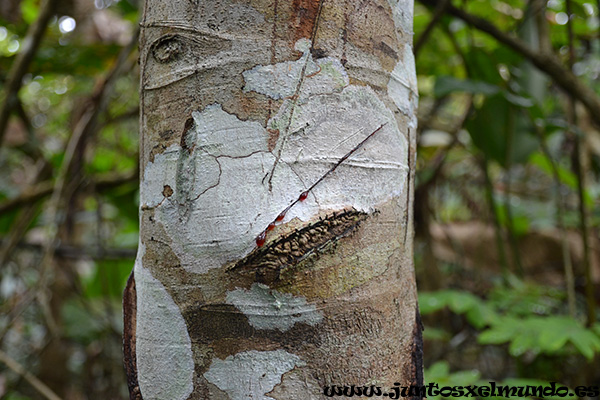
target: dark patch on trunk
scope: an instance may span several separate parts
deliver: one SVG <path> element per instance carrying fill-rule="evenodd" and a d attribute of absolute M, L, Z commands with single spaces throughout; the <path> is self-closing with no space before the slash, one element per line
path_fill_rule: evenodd
<path fill-rule="evenodd" d="M 169 34 L 160 38 L 152 44 L 151 51 L 154 59 L 160 63 L 170 63 L 179 59 L 185 48 L 184 42 L 181 36 L 176 34 Z"/>
<path fill-rule="evenodd" d="M 186 150 L 191 154 L 193 150 L 194 145 L 190 146 L 189 147 L 188 140 L 188 135 L 190 131 L 194 126 L 194 119 L 191 117 L 186 120 L 181 138 L 180 144 L 181 148 Z"/>
<path fill-rule="evenodd" d="M 133 270 L 126 285 L 123 295 L 123 316 L 124 320 L 123 343 L 123 347 L 124 357 L 123 361 L 127 379 L 127 383 L 130 395 L 130 400 L 143 400 L 139 387 L 137 372 L 136 347 L 136 327 L 137 307 L 136 288 Z"/>
<path fill-rule="evenodd" d="M 212 354 L 203 354 L 204 362 L 196 365 L 196 373 L 202 375 L 210 367 L 210 358 L 215 357 L 222 359 L 250 349 L 263 350 L 270 348 L 281 348 L 294 352 L 300 351 L 308 347 L 318 348 L 321 344 L 320 329 L 302 322 L 298 322 L 284 332 L 277 329 L 257 329 L 249 324 L 248 317 L 233 305 L 220 303 L 221 304 L 203 304 L 189 308 L 183 312 L 183 316 L 186 321 L 192 342 L 201 346 L 209 346 L 212 350 Z"/>
<path fill-rule="evenodd" d="M 423 337 L 422 332 L 424 329 L 419 310 L 417 305 L 415 312 L 416 319 L 413 331 L 413 342 L 411 352 L 412 370 L 410 375 L 411 383 L 414 387 L 422 387 L 424 383 L 423 372 Z M 414 400 L 419 400 L 424 398 L 420 394 L 411 398 Z"/>
<path fill-rule="evenodd" d="M 315 58 L 323 58 L 327 57 L 327 54 L 325 50 L 320 48 L 312 48 L 311 51 L 312 56 Z"/>
<path fill-rule="evenodd" d="M 168 147 L 163 144 L 157 144 L 159 145 L 154 146 L 151 151 L 149 155 L 149 160 L 150 162 L 154 162 L 154 159 L 157 154 L 162 154 L 166 149 Z"/>
<path fill-rule="evenodd" d="M 159 133 L 159 137 L 163 140 L 170 140 L 174 133 L 174 131 L 172 130 L 166 130 L 164 131 Z"/>
<path fill-rule="evenodd" d="M 278 139 L 280 135 L 280 131 L 279 130 L 267 129 L 268 133 L 269 133 L 268 142 L 268 150 L 272 152 L 274 149 L 276 145 Z M 269 104 L 271 104 L 271 101 L 269 101 Z"/>
<path fill-rule="evenodd" d="M 309 257 L 322 251 L 329 245 L 350 234 L 361 222 L 367 218 L 368 214 L 352 209 L 335 213 L 284 236 L 276 239 L 263 247 L 257 247 L 247 256 L 228 269 L 230 271 L 250 272 L 255 274 L 255 281 L 269 285 L 279 281 L 281 270 L 298 264 Z"/>
<path fill-rule="evenodd" d="M 396 51 L 388 45 L 385 42 L 381 41 L 374 47 L 390 57 L 394 59 L 398 59 L 398 55 Z"/>
<path fill-rule="evenodd" d="M 233 305 L 225 304 L 204 304 L 196 307 L 192 307 L 184 312 L 184 316 L 188 323 L 188 330 L 193 339 L 203 344 L 209 344 L 219 339 L 226 338 L 235 338 L 239 339 L 251 337 L 254 333 L 254 329 L 247 323 L 247 317 L 238 310 Z"/>
<path fill-rule="evenodd" d="M 168 185 L 164 185 L 162 194 L 163 194 L 164 197 L 170 197 L 172 196 L 174 192 L 172 188 Z"/>

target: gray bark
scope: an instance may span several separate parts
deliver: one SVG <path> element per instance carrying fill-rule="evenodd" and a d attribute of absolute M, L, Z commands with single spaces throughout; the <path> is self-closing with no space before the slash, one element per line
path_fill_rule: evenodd
<path fill-rule="evenodd" d="M 386 391 L 397 382 L 403 385 L 422 383 L 420 326 L 412 261 L 412 194 L 414 167 L 417 90 L 412 49 L 412 0 L 177 1 L 147 0 L 142 25 L 141 48 L 141 187 L 140 244 L 134 272 L 125 296 L 125 358 L 132 398 L 171 400 L 200 399 L 322 399 L 325 385 L 377 385 Z"/>

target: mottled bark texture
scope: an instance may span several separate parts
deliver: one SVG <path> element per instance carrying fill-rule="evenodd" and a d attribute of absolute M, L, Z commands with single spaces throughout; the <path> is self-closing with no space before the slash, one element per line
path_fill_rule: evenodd
<path fill-rule="evenodd" d="M 126 365 L 132 397 L 147 400 L 225 399 L 322 399 L 324 385 L 371 385 L 416 384 L 422 381 L 420 326 L 412 261 L 412 190 L 414 173 L 417 90 L 412 50 L 412 0 L 195 0 L 177 1 L 147 0 L 142 25 L 141 48 L 141 214 L 140 245 L 133 278 L 125 294 Z"/>

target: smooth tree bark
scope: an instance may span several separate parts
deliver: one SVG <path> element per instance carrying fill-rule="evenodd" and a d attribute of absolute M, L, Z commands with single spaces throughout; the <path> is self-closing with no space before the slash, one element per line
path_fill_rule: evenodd
<path fill-rule="evenodd" d="M 170 2 L 147 0 L 142 23 L 141 48 L 141 182 L 140 243 L 136 264 L 125 293 L 125 362 L 132 399 L 152 400 L 219 399 L 324 399 L 329 385 L 379 387 L 385 392 L 398 385 L 422 384 L 421 332 L 412 259 L 412 193 L 414 173 L 417 90 L 412 48 L 412 0 L 194 0 Z"/>

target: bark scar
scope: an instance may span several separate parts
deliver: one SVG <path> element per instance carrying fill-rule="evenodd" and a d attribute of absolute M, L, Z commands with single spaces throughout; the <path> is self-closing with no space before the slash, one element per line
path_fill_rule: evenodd
<path fill-rule="evenodd" d="M 249 271 L 255 273 L 255 281 L 267 284 L 278 281 L 282 270 L 297 265 L 312 255 L 321 252 L 328 246 L 344 237 L 350 235 L 369 214 L 351 208 L 335 213 L 275 240 L 263 247 L 257 247 L 247 256 L 232 266 L 228 268 L 228 272 L 238 271 L 242 272 Z"/>
<path fill-rule="evenodd" d="M 124 320 L 123 343 L 123 347 L 124 357 L 123 361 L 130 395 L 130 400 L 143 400 L 139 387 L 137 370 L 136 347 L 136 327 L 137 307 L 136 288 L 133 270 L 128 279 L 123 295 L 123 316 Z"/>

